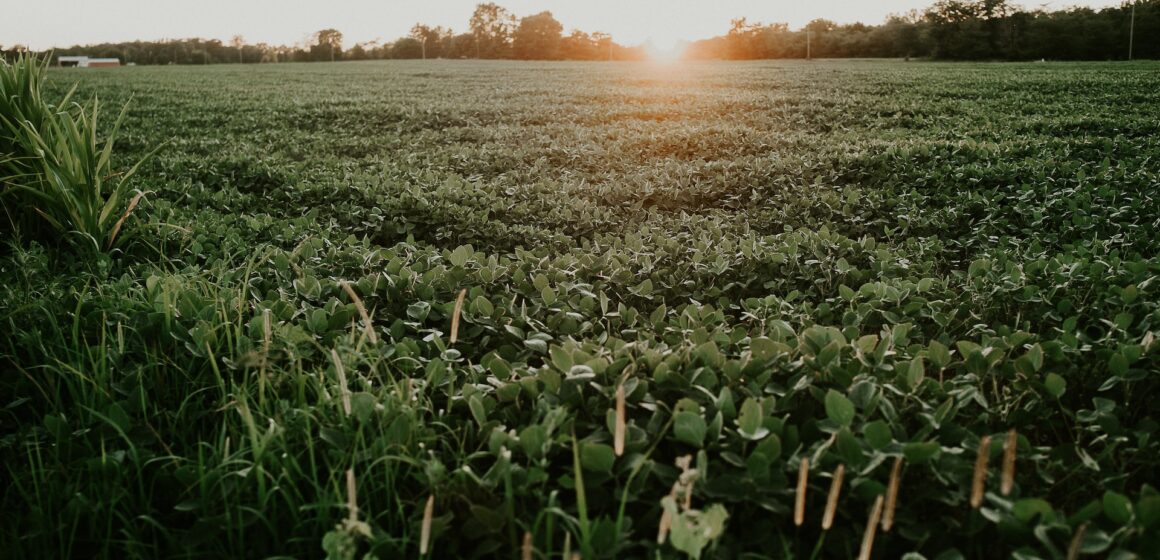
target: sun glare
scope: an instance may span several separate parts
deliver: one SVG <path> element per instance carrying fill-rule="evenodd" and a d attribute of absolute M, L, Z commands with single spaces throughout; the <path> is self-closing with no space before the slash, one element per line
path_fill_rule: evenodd
<path fill-rule="evenodd" d="M 650 37 L 644 46 L 647 54 L 651 60 L 659 62 L 674 62 L 680 60 L 687 46 L 686 42 L 676 38 L 670 37 Z"/>

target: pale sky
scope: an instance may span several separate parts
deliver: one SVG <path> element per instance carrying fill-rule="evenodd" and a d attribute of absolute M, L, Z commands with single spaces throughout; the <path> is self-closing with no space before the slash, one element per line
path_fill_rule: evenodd
<path fill-rule="evenodd" d="M 302 42 L 316 30 L 333 27 L 344 33 L 346 46 L 373 39 L 390 41 L 407 34 L 414 23 L 444 26 L 463 33 L 477 0 L 332 0 L 321 2 L 283 0 L 0 0 L 0 45 L 22 44 L 38 50 L 79 44 L 197 37 L 226 40 L 235 35 L 243 35 L 249 43 L 292 44 Z M 502 0 L 496 2 L 520 17 L 547 10 L 562 22 L 566 33 L 574 28 L 611 33 L 616 41 L 630 46 L 650 41 L 661 47 L 683 40 L 694 40 L 724 34 L 733 18 L 746 17 L 752 22 L 785 22 L 795 29 L 818 17 L 843 22 L 881 23 L 887 15 L 930 6 L 933 0 Z M 1058 9 L 1072 4 L 1099 8 L 1121 4 L 1123 0 L 1076 0 L 1055 2 L 1029 1 L 1029 5 Z"/>

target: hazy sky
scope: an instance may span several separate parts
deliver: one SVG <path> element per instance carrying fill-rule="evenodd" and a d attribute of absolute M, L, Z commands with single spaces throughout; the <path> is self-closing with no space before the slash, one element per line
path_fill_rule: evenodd
<path fill-rule="evenodd" d="M 290 44 L 303 41 L 314 31 L 332 26 L 345 34 L 347 45 L 376 38 L 388 41 L 406 35 L 415 22 L 451 27 L 458 32 L 464 31 L 477 0 L 337 0 L 304 2 L 291 0 L 0 0 L 0 45 L 24 44 L 38 50 L 58 46 L 143 39 L 200 37 L 226 40 L 239 33 L 252 43 Z M 935 0 L 500 0 L 496 2 L 521 17 L 549 9 L 566 29 L 609 32 L 620 44 L 640 44 L 650 39 L 659 46 L 724 34 L 731 18 L 746 17 L 751 21 L 788 23 L 795 28 L 817 17 L 841 22 L 881 23 L 888 14 L 926 7 Z M 1054 9 L 1070 5 L 1102 7 L 1122 4 L 1122 0 L 1077 0 L 1062 2 L 1028 2 Z"/>

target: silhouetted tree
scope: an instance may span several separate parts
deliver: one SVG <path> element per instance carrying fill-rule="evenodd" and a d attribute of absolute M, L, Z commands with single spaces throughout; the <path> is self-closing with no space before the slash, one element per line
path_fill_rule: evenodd
<path fill-rule="evenodd" d="M 515 16 L 499 5 L 490 3 L 478 4 L 469 22 L 469 26 L 475 39 L 476 58 L 506 58 L 510 56 L 512 34 L 515 27 Z"/>
<path fill-rule="evenodd" d="M 515 59 L 535 59 L 552 60 L 560 58 L 560 46 L 563 27 L 547 10 L 538 14 L 522 18 L 513 35 L 513 44 Z"/>
<path fill-rule="evenodd" d="M 310 47 L 310 56 L 312 60 L 319 61 L 327 60 L 333 61 L 341 58 L 342 50 L 343 34 L 335 29 L 330 28 L 321 30 L 314 34 L 313 38 L 315 43 Z"/>

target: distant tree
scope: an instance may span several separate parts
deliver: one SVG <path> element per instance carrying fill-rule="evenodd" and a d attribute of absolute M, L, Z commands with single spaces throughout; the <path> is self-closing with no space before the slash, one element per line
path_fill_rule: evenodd
<path fill-rule="evenodd" d="M 589 34 L 576 28 L 568 35 L 561 38 L 559 54 L 561 58 L 569 60 L 594 60 L 607 59 L 609 51 L 607 43 L 601 43 L 608 37 L 604 34 L 600 33 Z"/>
<path fill-rule="evenodd" d="M 902 57 L 915 57 L 924 55 L 929 51 L 923 40 L 921 28 L 923 17 L 916 9 L 903 14 L 897 14 L 889 16 L 886 22 L 881 28 L 886 43 L 889 47 L 887 56 Z"/>
<path fill-rule="evenodd" d="M 595 59 L 600 60 L 614 60 L 614 43 L 611 35 L 603 32 L 594 32 L 591 36 L 597 50 Z"/>
<path fill-rule="evenodd" d="M 342 45 L 344 37 L 340 31 L 332 28 L 328 28 L 319 31 L 313 35 L 314 44 L 310 48 L 310 58 L 316 61 L 335 60 L 341 58 L 342 50 Z"/>
<path fill-rule="evenodd" d="M 454 33 L 451 29 L 440 27 L 432 27 L 421 24 L 417 24 L 412 27 L 410 36 L 421 43 L 422 58 L 437 58 L 444 57 Z"/>
<path fill-rule="evenodd" d="M 515 16 L 499 5 L 490 3 L 478 4 L 469 22 L 469 27 L 475 39 L 476 58 L 506 58 L 510 56 L 511 38 L 515 25 Z"/>
<path fill-rule="evenodd" d="M 238 62 L 240 63 L 244 62 L 244 54 L 245 40 L 243 36 L 239 34 L 232 37 L 230 43 L 233 48 L 237 50 L 238 58 Z"/>
<path fill-rule="evenodd" d="M 563 28 L 562 24 L 554 18 L 550 12 L 546 11 L 522 18 L 513 35 L 513 47 L 515 58 L 520 59 L 530 59 L 553 60 L 560 58 L 561 36 Z"/>
<path fill-rule="evenodd" d="M 422 46 L 421 42 L 413 37 L 405 37 L 397 40 L 391 45 L 388 51 L 388 58 L 397 59 L 420 59 L 422 56 Z"/>

